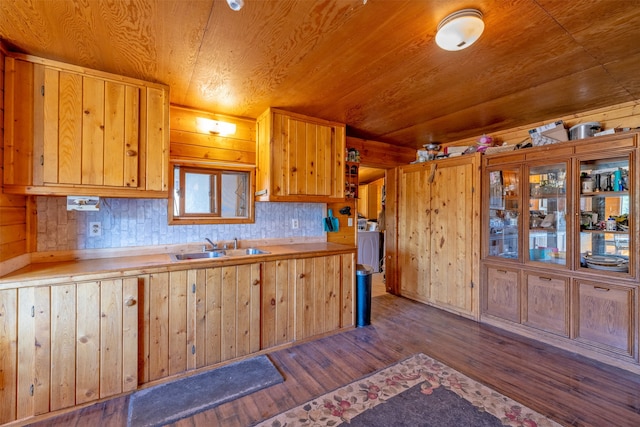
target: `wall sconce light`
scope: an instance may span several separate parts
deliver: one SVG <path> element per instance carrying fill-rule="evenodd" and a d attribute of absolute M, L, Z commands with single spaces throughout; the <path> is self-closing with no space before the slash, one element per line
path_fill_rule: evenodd
<path fill-rule="evenodd" d="M 227 2 L 230 8 L 235 11 L 239 11 L 243 6 L 244 4 L 244 0 L 227 0 Z"/>
<path fill-rule="evenodd" d="M 198 131 L 205 133 L 209 133 L 223 136 L 235 134 L 236 130 L 236 124 L 227 122 L 214 120 L 203 118 L 198 117 L 196 120 L 196 124 Z"/>
<path fill-rule="evenodd" d="M 435 40 L 438 46 L 445 50 L 452 51 L 461 50 L 468 47 L 476 41 L 481 35 L 484 29 L 483 15 L 479 10 L 473 9 L 465 9 L 453 13 L 444 18 L 438 26 Z"/>

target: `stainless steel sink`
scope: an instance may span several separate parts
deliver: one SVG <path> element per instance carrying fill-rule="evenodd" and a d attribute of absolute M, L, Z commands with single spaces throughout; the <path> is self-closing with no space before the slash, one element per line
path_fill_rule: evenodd
<path fill-rule="evenodd" d="M 203 259 L 216 258 L 225 258 L 243 256 L 266 254 L 269 254 L 270 252 L 255 248 L 248 248 L 244 249 L 231 249 L 210 251 L 202 252 L 178 254 L 170 254 L 170 258 L 175 261 Z"/>
<path fill-rule="evenodd" d="M 200 259 L 215 258 L 226 257 L 225 251 L 209 251 L 205 252 L 201 252 L 180 254 L 170 254 L 171 259 L 175 261 Z"/>
<path fill-rule="evenodd" d="M 271 252 L 266 251 L 256 248 L 247 248 L 243 249 L 238 249 L 226 250 L 227 255 L 232 257 L 235 256 L 258 255 L 263 254 L 268 254 Z"/>

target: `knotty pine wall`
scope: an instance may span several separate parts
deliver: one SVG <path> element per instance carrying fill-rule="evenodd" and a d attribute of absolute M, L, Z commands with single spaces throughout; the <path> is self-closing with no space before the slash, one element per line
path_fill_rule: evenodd
<path fill-rule="evenodd" d="M 523 126 L 507 129 L 489 134 L 501 144 L 505 142 L 509 145 L 518 144 L 528 139 L 529 135 L 528 131 L 537 127 L 560 120 L 563 120 L 567 130 L 577 124 L 595 121 L 601 123 L 603 129 L 618 127 L 622 128 L 626 127 L 633 128 L 640 127 L 640 100 L 636 100 L 603 108 L 550 119 L 543 122 L 538 122 Z M 446 145 L 451 146 L 466 146 L 475 145 L 477 140 L 481 135 L 475 137 L 457 141 Z"/>
<path fill-rule="evenodd" d="M 0 263 L 27 253 L 28 252 L 27 235 L 27 197 L 5 194 L 1 191 L 0 196 Z M 0 42 L 0 165 L 3 165 L 4 157 L 4 71 L 6 51 L 4 45 Z M 0 175 L 0 187 L 3 187 L 3 172 Z"/>

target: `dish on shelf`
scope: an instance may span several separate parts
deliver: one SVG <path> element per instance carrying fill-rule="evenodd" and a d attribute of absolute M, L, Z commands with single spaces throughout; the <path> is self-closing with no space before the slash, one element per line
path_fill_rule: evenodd
<path fill-rule="evenodd" d="M 629 267 L 628 264 L 628 259 L 623 257 L 618 256 L 606 255 L 593 255 L 589 256 L 585 256 L 585 260 L 588 267 L 593 269 L 609 271 L 623 272 L 627 272 Z"/>

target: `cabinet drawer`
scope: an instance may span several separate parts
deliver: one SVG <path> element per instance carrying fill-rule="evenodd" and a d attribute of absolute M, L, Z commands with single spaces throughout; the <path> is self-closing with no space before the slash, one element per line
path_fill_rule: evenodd
<path fill-rule="evenodd" d="M 541 275 L 525 273 L 525 306 L 523 312 L 523 323 L 528 326 L 567 337 L 569 336 L 569 289 L 568 279 L 555 277 L 548 275 Z"/>
<path fill-rule="evenodd" d="M 637 352 L 634 347 L 634 340 L 636 333 L 635 288 L 596 282 L 580 281 L 576 283 L 574 304 L 576 312 L 575 339 L 594 346 L 637 359 Z"/>
<path fill-rule="evenodd" d="M 486 270 L 487 284 L 485 297 L 484 312 L 491 315 L 515 322 L 520 323 L 520 303 L 521 299 L 520 292 L 520 288 L 519 271 L 501 267 L 488 267 Z"/>

